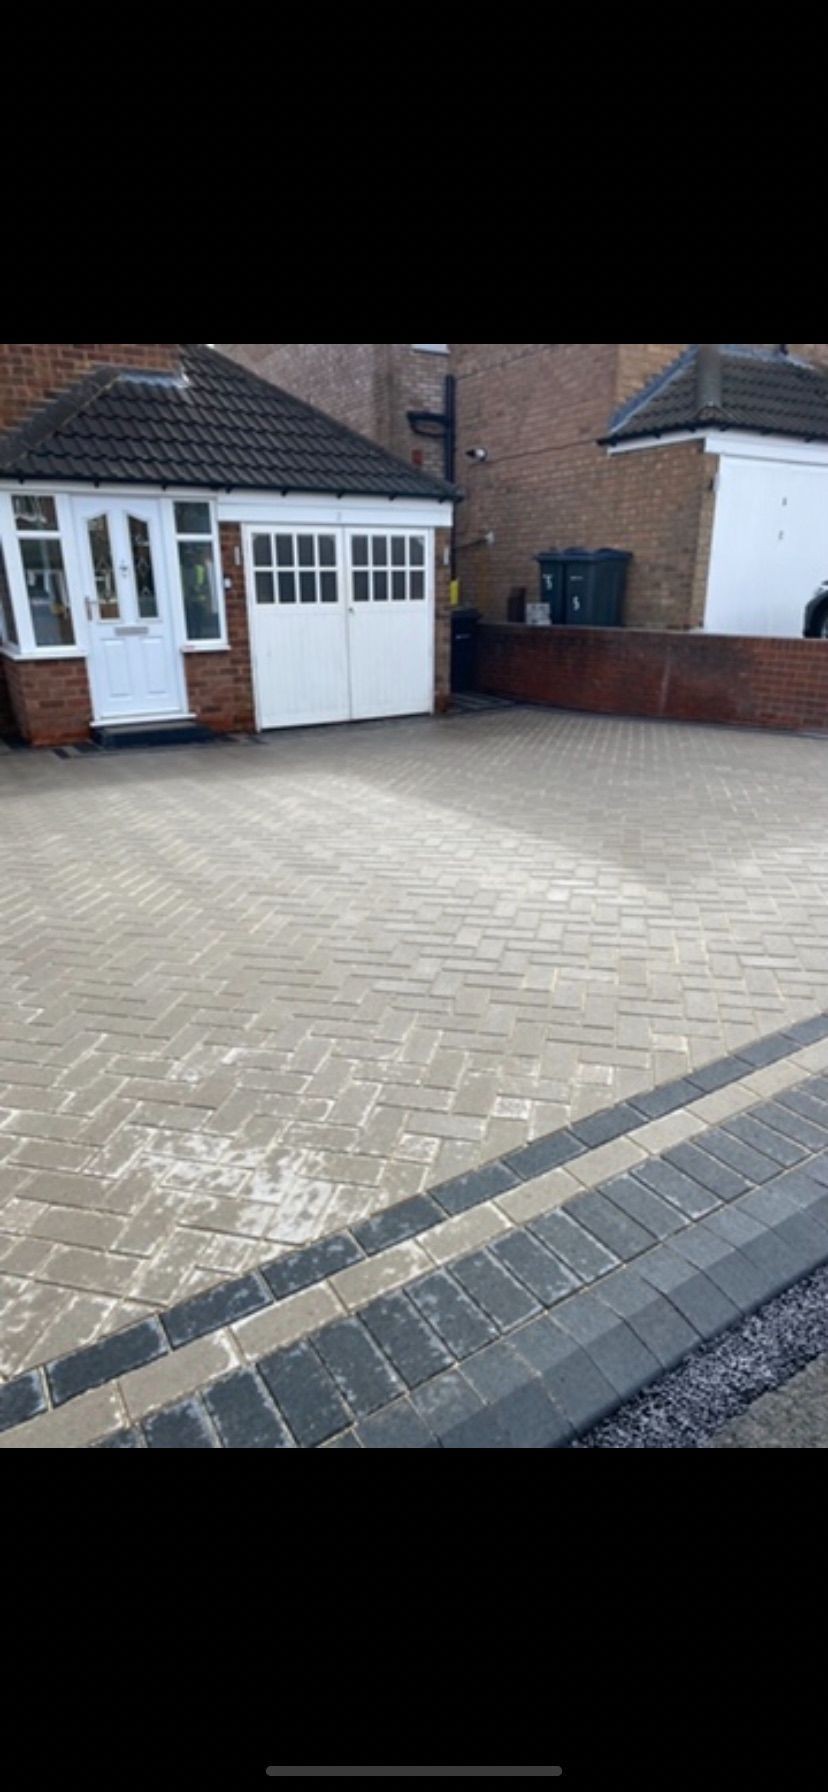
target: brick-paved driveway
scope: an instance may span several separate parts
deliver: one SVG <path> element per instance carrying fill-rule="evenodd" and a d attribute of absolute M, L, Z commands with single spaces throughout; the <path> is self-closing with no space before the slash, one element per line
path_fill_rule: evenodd
<path fill-rule="evenodd" d="M 6 1378 L 289 1247 L 321 1235 L 828 1004 L 828 742 L 515 710 L 427 721 L 308 731 L 205 748 L 108 756 L 0 755 L 0 1301 L 0 1372 Z"/>

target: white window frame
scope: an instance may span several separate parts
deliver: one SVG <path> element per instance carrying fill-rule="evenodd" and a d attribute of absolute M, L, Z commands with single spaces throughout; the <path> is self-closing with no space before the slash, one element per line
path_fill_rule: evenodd
<path fill-rule="evenodd" d="M 165 534 L 167 545 L 171 588 L 176 604 L 180 625 L 180 645 L 182 653 L 227 652 L 230 644 L 227 629 L 226 599 L 216 501 L 203 493 L 192 496 L 176 492 L 161 508 L 167 512 Z M 204 542 L 208 540 L 212 542 L 217 585 L 219 632 L 217 636 L 200 640 L 191 640 L 188 635 L 186 609 L 178 549 L 180 542 Z M 176 504 L 200 503 L 208 505 L 210 520 L 210 532 L 178 533 L 175 510 Z"/>
<path fill-rule="evenodd" d="M 76 659 L 85 657 L 85 620 L 78 594 L 79 581 L 70 511 L 65 495 L 52 488 L 23 485 L 15 492 L 0 492 L 0 539 L 3 545 L 9 591 L 18 634 L 18 645 L 4 639 L 0 643 L 0 652 L 12 659 Z M 41 644 L 36 641 L 20 543 L 26 539 L 37 539 L 39 535 L 60 541 L 74 641 L 71 645 Z M 50 497 L 54 501 L 58 526 L 56 531 L 18 531 L 12 499 L 17 496 Z"/>
<path fill-rule="evenodd" d="M 371 610 L 377 604 L 391 608 L 400 603 L 429 606 L 433 609 L 433 592 L 430 576 L 433 572 L 434 548 L 433 537 L 425 527 L 395 526 L 392 521 L 381 526 L 351 527 L 346 530 L 346 601 L 351 604 L 365 605 Z M 374 567 L 372 537 L 383 535 L 388 543 L 388 558 L 384 566 Z M 391 556 L 391 540 L 394 535 L 406 541 L 405 563 L 402 567 L 394 565 Z M 387 572 L 388 590 L 386 599 L 377 600 L 373 594 L 375 570 Z M 355 538 L 367 537 L 368 545 L 368 558 L 365 564 L 354 565 L 353 546 Z M 354 594 L 354 577 L 357 572 L 367 573 L 369 581 L 369 596 L 365 599 L 357 599 Z M 406 582 L 406 594 L 403 600 L 392 598 L 392 572 L 403 572 Z M 412 572 L 423 572 L 423 596 L 417 600 L 410 595 L 410 579 Z M 424 558 L 421 565 L 411 561 L 409 544 L 414 537 L 423 541 Z"/>
<path fill-rule="evenodd" d="M 450 351 L 449 345 L 420 345 L 411 345 L 413 352 L 423 352 L 433 354 L 447 355 Z"/>

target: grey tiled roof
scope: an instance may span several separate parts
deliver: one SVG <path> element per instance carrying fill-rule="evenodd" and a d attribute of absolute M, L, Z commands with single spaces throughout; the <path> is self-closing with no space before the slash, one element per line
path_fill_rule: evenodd
<path fill-rule="evenodd" d="M 22 427 L 0 438 L 0 475 L 21 480 L 120 482 L 225 490 L 299 491 L 421 498 L 451 499 L 455 492 L 444 480 L 425 474 L 312 407 L 258 377 L 204 345 L 187 345 L 182 350 L 184 381 L 113 367 L 101 368 L 40 409 Z"/>
<path fill-rule="evenodd" d="M 610 444 L 682 430 L 733 429 L 813 440 L 828 440 L 828 373 L 774 350 L 762 351 L 738 345 L 721 346 L 722 401 L 720 413 L 700 413 L 697 389 L 698 345 L 693 345 L 664 372 L 616 412 L 601 443 Z"/>

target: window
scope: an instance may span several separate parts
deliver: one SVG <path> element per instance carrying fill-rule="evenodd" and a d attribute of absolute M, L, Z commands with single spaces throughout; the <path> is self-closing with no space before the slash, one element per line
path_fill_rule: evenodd
<path fill-rule="evenodd" d="M 7 576 L 5 560 L 2 544 L 0 544 L 0 640 L 14 646 L 19 646 L 15 619 Z"/>
<path fill-rule="evenodd" d="M 254 534 L 252 539 L 255 597 L 257 604 L 335 604 L 338 600 L 338 583 L 336 561 L 336 540 L 335 535 L 280 531 Z"/>
<path fill-rule="evenodd" d="M 73 646 L 75 640 L 68 595 L 55 498 L 27 494 L 13 497 L 12 503 L 35 642 L 40 647 Z"/>
<path fill-rule="evenodd" d="M 188 641 L 193 643 L 221 639 L 222 631 L 214 540 L 210 505 L 206 502 L 177 502 L 174 506 L 178 559 Z M 130 534 L 141 616 L 152 616 L 157 614 L 154 583 L 146 526 L 130 517 Z"/>
<path fill-rule="evenodd" d="M 425 538 L 420 535 L 380 535 L 356 534 L 351 537 L 351 563 L 354 601 L 375 603 L 421 601 L 425 600 Z"/>

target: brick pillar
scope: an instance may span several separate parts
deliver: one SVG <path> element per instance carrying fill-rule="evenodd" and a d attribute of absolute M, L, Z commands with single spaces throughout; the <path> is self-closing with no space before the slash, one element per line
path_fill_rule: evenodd
<path fill-rule="evenodd" d="M 35 661 L 15 660 L 4 656 L 3 662 L 15 729 L 25 741 L 36 747 L 49 747 L 80 742 L 88 739 L 92 707 L 85 659 L 73 659 Z"/>
<path fill-rule="evenodd" d="M 451 531 L 448 527 L 435 530 L 435 708 L 439 714 L 445 712 L 450 704 L 451 628 L 450 584 L 451 576 L 450 564 L 443 564 L 448 558 L 451 542 Z"/>

